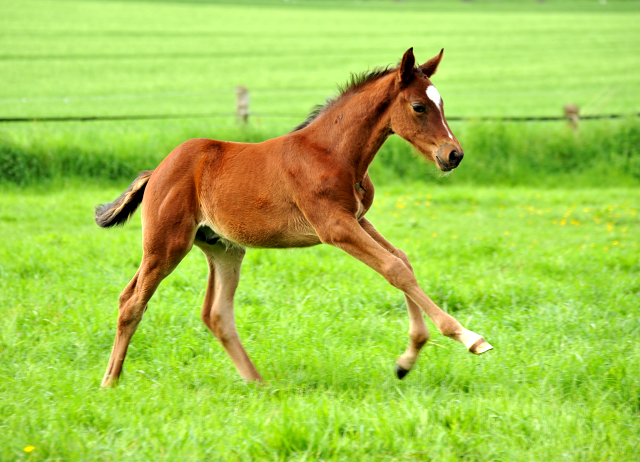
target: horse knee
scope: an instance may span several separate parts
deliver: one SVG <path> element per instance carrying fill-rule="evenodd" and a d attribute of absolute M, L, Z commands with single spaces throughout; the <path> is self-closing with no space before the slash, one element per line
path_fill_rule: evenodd
<path fill-rule="evenodd" d="M 410 288 L 418 284 L 413 273 L 409 267 L 399 258 L 394 258 L 393 260 L 385 264 L 383 268 L 383 274 L 385 278 L 390 284 L 406 293 Z"/>
<path fill-rule="evenodd" d="M 237 335 L 234 322 L 229 320 L 224 316 L 215 312 L 210 312 L 203 315 L 203 320 L 206 318 L 205 322 L 217 339 L 223 344 L 227 343 Z"/>
<path fill-rule="evenodd" d="M 393 255 L 402 260 L 407 267 L 412 271 L 413 271 L 413 269 L 408 258 L 408 257 L 404 251 L 398 248 L 394 248 L 396 249 L 393 252 L 392 251 Z"/>
<path fill-rule="evenodd" d="M 132 305 L 130 304 L 120 308 L 118 319 L 118 327 L 123 328 L 127 327 L 131 325 L 137 325 L 140 321 L 143 315 L 146 310 L 146 304 L 143 306 Z"/>
<path fill-rule="evenodd" d="M 119 304 L 118 327 L 127 327 L 133 323 L 137 324 L 139 322 L 147 308 L 147 303 L 140 300 L 140 295 L 135 287 L 136 281 L 135 279 L 119 296 Z"/>
<path fill-rule="evenodd" d="M 411 341 L 416 348 L 421 349 L 428 341 L 430 337 L 428 330 L 424 329 L 425 330 L 410 332 L 409 335 Z"/>
<path fill-rule="evenodd" d="M 213 332 L 213 329 L 211 325 L 209 311 L 205 309 L 201 313 L 201 319 L 207 328 Z"/>

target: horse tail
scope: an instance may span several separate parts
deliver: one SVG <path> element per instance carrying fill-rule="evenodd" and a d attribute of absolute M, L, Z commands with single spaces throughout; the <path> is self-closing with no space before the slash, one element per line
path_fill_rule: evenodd
<path fill-rule="evenodd" d="M 147 184 L 154 170 L 142 171 L 125 192 L 114 201 L 106 204 L 100 204 L 95 207 L 95 221 L 101 227 L 106 228 L 124 224 L 134 213 L 143 199 L 144 192 Z"/>

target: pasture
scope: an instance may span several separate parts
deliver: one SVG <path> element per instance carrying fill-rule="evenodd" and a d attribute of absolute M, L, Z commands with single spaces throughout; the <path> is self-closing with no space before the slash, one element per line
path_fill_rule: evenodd
<path fill-rule="evenodd" d="M 124 229 L 102 230 L 93 223 L 93 206 L 117 197 L 140 170 L 153 168 L 177 144 L 193 136 L 254 142 L 286 133 L 352 73 L 397 62 L 410 45 L 421 62 L 445 48 L 445 59 L 433 80 L 443 97 L 448 117 L 557 116 L 565 103 L 579 104 L 584 115 L 640 113 L 637 84 L 640 73 L 640 8 L 636 2 L 556 1 L 395 2 L 221 1 L 4 0 L 0 7 L 0 118 L 195 114 L 209 117 L 127 121 L 0 123 L 0 460 L 524 460 L 636 460 L 640 449 L 640 350 L 638 346 L 640 279 L 640 133 L 638 119 L 584 122 L 575 134 L 563 122 L 523 124 L 460 122 L 450 124 L 465 148 L 465 160 L 452 175 L 443 179 L 400 139 L 389 139 L 371 168 L 377 199 L 367 216 L 389 240 L 407 252 L 424 291 L 467 327 L 484 335 L 496 349 L 476 358 L 428 324 L 432 337 L 415 369 L 401 382 L 393 376 L 393 363 L 406 346 L 408 321 L 402 296 L 369 268 L 328 245 L 301 250 L 248 250 L 236 298 L 236 319 L 243 343 L 267 382 L 261 386 L 243 383 L 223 349 L 198 318 L 206 284 L 206 262 L 195 248 L 157 291 L 132 342 L 118 389 L 98 389 L 115 335 L 118 295 L 137 269 L 141 256 L 139 214 Z M 253 114 L 247 127 L 238 127 L 232 117 L 235 85 L 249 86 Z"/>
<path fill-rule="evenodd" d="M 37 447 L 30 456 L 37 460 L 258 460 L 460 460 L 633 460 L 638 451 L 639 411 L 638 282 L 639 256 L 638 190 L 551 190 L 431 187 L 415 184 L 383 188 L 369 217 L 389 239 L 407 251 L 425 291 L 470 328 L 484 334 L 497 350 L 476 358 L 461 345 L 439 335 L 429 323 L 432 337 L 415 369 L 401 382 L 393 375 L 393 362 L 406 346 L 408 322 L 402 296 L 369 268 L 327 245 L 304 250 L 249 250 L 245 259 L 236 309 L 239 332 L 267 384 L 259 387 L 244 384 L 224 351 L 198 318 L 206 281 L 206 262 L 196 248 L 158 290 L 132 342 L 121 384 L 114 390 L 99 390 L 115 331 L 118 295 L 135 271 L 141 258 L 139 216 L 123 229 L 99 230 L 87 212 L 94 204 L 118 194 L 122 188 L 77 186 L 46 193 L 19 190 L 2 194 L 0 214 L 1 301 L 1 460 L 18 459 L 28 444 Z"/>

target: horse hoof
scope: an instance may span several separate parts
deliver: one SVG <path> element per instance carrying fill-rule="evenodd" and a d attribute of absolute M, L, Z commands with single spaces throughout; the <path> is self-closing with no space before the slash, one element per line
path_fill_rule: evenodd
<path fill-rule="evenodd" d="M 493 349 L 493 347 L 481 337 L 481 338 L 476 341 L 468 350 L 472 353 L 476 355 L 479 355 L 488 351 L 492 349 Z"/>
<path fill-rule="evenodd" d="M 397 364 L 396 364 L 394 369 L 395 371 L 396 377 L 401 380 L 411 371 L 405 369 L 399 365 Z"/>

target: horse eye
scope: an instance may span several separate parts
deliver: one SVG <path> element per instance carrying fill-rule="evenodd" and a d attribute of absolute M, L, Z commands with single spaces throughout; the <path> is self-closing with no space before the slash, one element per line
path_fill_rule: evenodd
<path fill-rule="evenodd" d="M 413 104 L 412 107 L 415 112 L 421 113 L 425 112 L 425 108 L 423 105 L 419 104 Z"/>

